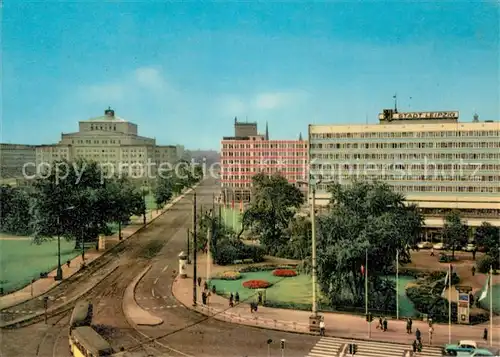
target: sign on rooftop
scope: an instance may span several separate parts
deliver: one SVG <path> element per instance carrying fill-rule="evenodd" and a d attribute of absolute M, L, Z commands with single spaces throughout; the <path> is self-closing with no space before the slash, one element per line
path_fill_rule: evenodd
<path fill-rule="evenodd" d="M 400 112 L 396 113 L 391 110 L 384 110 L 384 113 L 380 115 L 380 119 L 385 121 L 400 120 L 425 120 L 448 119 L 458 119 L 459 115 L 459 111 L 450 111 L 428 112 Z"/>

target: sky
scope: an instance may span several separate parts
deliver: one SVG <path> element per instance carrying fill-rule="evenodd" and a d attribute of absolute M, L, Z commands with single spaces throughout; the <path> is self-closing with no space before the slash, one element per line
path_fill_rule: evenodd
<path fill-rule="evenodd" d="M 118 116 L 138 124 L 140 135 L 156 138 L 158 145 L 181 144 L 190 149 L 219 149 L 222 136 L 232 136 L 234 117 L 258 123 L 261 133 L 268 121 L 271 139 L 297 139 L 301 131 L 306 138 L 308 124 L 376 123 L 379 111 L 394 106 L 393 96 L 397 93 L 399 111 L 430 111 L 459 110 L 462 121 L 470 121 L 476 111 L 483 120 L 499 120 L 500 81 L 499 32 L 500 7 L 496 1 L 334 1 L 313 2 L 299 1 L 252 2 L 167 1 L 103 2 L 81 0 L 77 2 L 32 2 L 12 0 L 2 4 L 2 101 L 1 142 L 27 144 L 47 144 L 59 142 L 61 133 L 78 131 L 78 121 L 101 115 L 110 105 Z"/>

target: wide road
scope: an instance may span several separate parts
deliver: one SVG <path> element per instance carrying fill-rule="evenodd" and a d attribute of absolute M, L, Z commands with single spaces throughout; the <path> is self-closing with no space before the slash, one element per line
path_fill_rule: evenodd
<path fill-rule="evenodd" d="M 137 300 L 165 321 L 162 325 L 155 327 L 141 327 L 141 332 L 158 339 L 165 348 L 158 347 L 148 348 L 148 354 L 154 355 L 187 356 L 258 356 L 267 355 L 267 341 L 270 337 L 274 342 L 271 346 L 271 355 L 279 355 L 279 339 L 287 339 L 286 356 L 305 356 L 318 341 L 316 337 L 267 330 L 230 324 L 207 318 L 180 306 L 171 294 L 172 270 L 178 270 L 177 253 L 186 249 L 186 229 L 192 227 L 192 194 L 188 195 L 140 233 L 125 242 L 125 249 L 106 258 L 106 265 L 116 266 L 117 270 L 107 278 L 87 296 L 95 303 L 94 324 L 115 349 L 122 347 L 128 350 L 141 345 L 144 340 L 126 321 L 121 310 L 123 294 L 126 287 L 133 279 L 148 263 L 152 262 L 152 268 L 139 285 L 136 292 L 137 297 L 151 297 Z M 67 341 L 67 315 L 49 319 L 49 326 L 41 323 L 15 330 L 2 330 L 0 337 L 0 356 L 5 357 L 25 356 L 64 357 L 69 355 Z M 217 190 L 214 179 L 207 179 L 197 189 L 198 203 L 208 209 L 212 204 L 212 193 Z M 93 278 L 96 273 L 92 272 L 71 284 L 61 284 L 60 293 L 69 296 L 81 281 Z"/>

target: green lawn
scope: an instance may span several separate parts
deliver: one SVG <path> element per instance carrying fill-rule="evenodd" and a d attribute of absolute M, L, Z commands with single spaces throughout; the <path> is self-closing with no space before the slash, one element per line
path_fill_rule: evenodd
<path fill-rule="evenodd" d="M 231 227 L 234 231 L 239 232 L 241 229 L 241 215 L 239 211 L 239 208 L 235 208 L 234 210 L 230 208 L 225 208 L 223 207 L 221 211 L 223 221 L 226 226 Z"/>
<path fill-rule="evenodd" d="M 492 301 L 493 309 L 494 313 L 499 314 L 500 312 L 500 285 L 493 285 L 492 290 L 492 297 L 493 297 Z M 489 310 L 490 307 L 490 303 L 489 290 L 485 298 L 479 302 L 479 305 L 483 308 L 487 310 Z M 480 294 L 476 294 L 476 298 L 479 298 Z"/>
<path fill-rule="evenodd" d="M 57 240 L 55 240 L 38 245 L 32 244 L 31 240 L 20 239 L 18 240 L 0 240 L 0 287 L 3 287 L 5 293 L 20 289 L 29 283 L 33 277 L 38 279 L 40 272 L 49 272 L 57 267 Z M 62 238 L 61 243 L 61 261 L 64 263 L 69 260 L 80 254 L 81 251 L 74 251 L 74 242 L 68 242 Z"/>
<path fill-rule="evenodd" d="M 256 294 L 255 290 L 245 288 L 241 285 L 244 281 L 256 279 L 265 280 L 273 284 L 266 292 L 266 299 L 270 301 L 299 304 L 311 304 L 312 299 L 311 290 L 312 281 L 310 275 L 299 275 L 295 277 L 285 278 L 276 277 L 272 275 L 272 271 L 263 271 L 259 272 L 242 273 L 242 278 L 238 280 L 223 280 L 213 279 L 210 283 L 216 286 L 218 292 L 226 295 L 238 292 L 242 301 L 250 298 Z M 416 312 L 411 302 L 407 297 L 405 293 L 405 288 L 409 282 L 414 281 L 413 277 L 399 276 L 399 286 L 400 304 L 399 308 L 401 316 L 414 316 Z M 318 301 L 323 299 L 320 295 Z"/>

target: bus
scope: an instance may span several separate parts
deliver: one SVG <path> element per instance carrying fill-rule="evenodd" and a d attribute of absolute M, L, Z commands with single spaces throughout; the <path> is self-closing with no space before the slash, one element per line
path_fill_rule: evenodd
<path fill-rule="evenodd" d="M 82 327 L 77 327 L 72 330 L 69 338 L 71 354 L 75 357 L 94 357 L 109 356 L 113 355 L 113 350 L 109 343 L 94 330 L 89 326 L 80 326 Z"/>
<path fill-rule="evenodd" d="M 70 333 L 74 328 L 84 326 L 90 326 L 92 320 L 93 312 L 93 306 L 91 302 L 87 301 L 79 301 L 75 306 L 72 312 L 70 323 Z"/>

